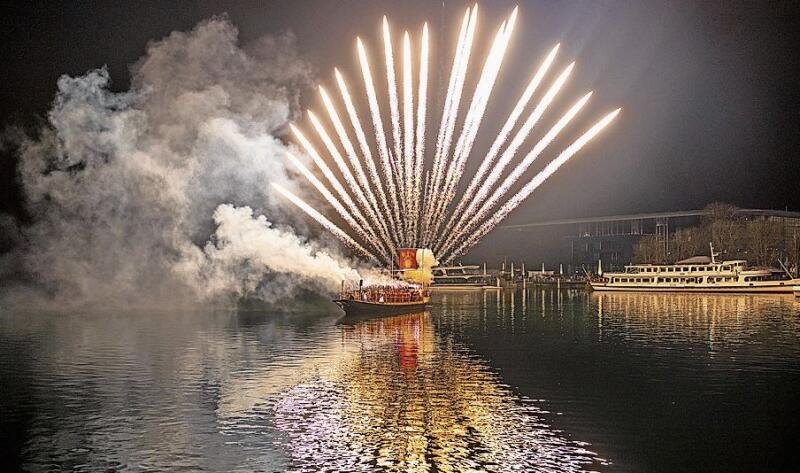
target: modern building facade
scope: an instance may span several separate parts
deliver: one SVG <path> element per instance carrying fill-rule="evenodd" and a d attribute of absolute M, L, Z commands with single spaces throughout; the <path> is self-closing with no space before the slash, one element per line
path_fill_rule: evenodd
<path fill-rule="evenodd" d="M 699 225 L 709 214 L 709 210 L 695 210 L 623 215 L 558 220 L 525 224 L 500 226 L 497 230 L 497 237 L 510 243 L 505 247 L 519 247 L 527 253 L 508 257 L 536 264 L 545 263 L 549 268 L 563 264 L 570 273 L 596 267 L 598 260 L 602 260 L 604 269 L 618 270 L 631 262 L 636 244 L 643 235 L 657 235 L 666 242 L 669 235 L 679 229 Z M 800 241 L 800 212 L 753 209 L 738 209 L 738 216 L 744 219 L 763 218 L 781 222 L 787 248 Z M 521 241 L 523 245 L 511 243 Z"/>

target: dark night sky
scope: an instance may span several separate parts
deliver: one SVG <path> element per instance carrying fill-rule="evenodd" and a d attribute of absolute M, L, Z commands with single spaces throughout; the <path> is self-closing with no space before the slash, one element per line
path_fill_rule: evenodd
<path fill-rule="evenodd" d="M 556 67 L 576 58 L 578 67 L 553 110 L 563 109 L 585 90 L 596 90 L 581 127 L 618 105 L 624 108 L 619 120 L 510 217 L 509 223 L 557 218 L 702 207 L 710 201 L 721 200 L 748 207 L 800 209 L 798 158 L 800 89 L 799 2 L 769 3 L 761 1 L 606 1 L 520 1 L 520 18 L 475 149 L 486 149 L 531 73 L 555 42 L 563 43 Z M 0 125 L 35 124 L 48 111 L 60 74 L 78 75 L 107 64 L 116 90 L 128 88 L 128 66 L 144 53 L 148 41 L 160 39 L 174 30 L 187 30 L 211 15 L 226 14 L 239 29 L 242 44 L 267 34 L 290 30 L 297 35 L 300 52 L 314 64 L 318 81 L 331 85 L 333 65 L 355 75 L 354 38 L 358 33 L 375 49 L 378 44 L 380 15 L 388 13 L 396 30 L 404 26 L 416 32 L 424 19 L 430 21 L 434 38 L 444 38 L 451 50 L 465 2 L 447 2 L 321 1 L 291 1 L 261 2 L 47 2 L 2 8 L 0 35 Z M 0 212 L 20 213 L 20 196 L 14 185 L 14 161 L 6 150 L 0 168 Z M 480 3 L 479 38 L 485 41 L 516 3 L 503 0 Z M 306 105 L 319 109 L 316 93 L 304 93 Z"/>

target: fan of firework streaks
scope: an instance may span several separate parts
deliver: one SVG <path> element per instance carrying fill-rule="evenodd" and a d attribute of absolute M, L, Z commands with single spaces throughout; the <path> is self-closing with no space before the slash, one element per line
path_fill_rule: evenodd
<path fill-rule="evenodd" d="M 574 61 L 552 79 L 546 79 L 560 47 L 556 45 L 539 65 L 498 134 L 463 193 L 457 197 L 457 188 L 469 158 L 516 21 L 518 8 L 498 28 L 463 116 L 461 106 L 468 66 L 473 47 L 478 15 L 477 5 L 464 12 L 435 143 L 430 143 L 432 163 L 425 163 L 426 150 L 429 44 L 428 24 L 423 25 L 418 47 L 413 49 L 409 32 L 403 33 L 399 83 L 395 66 L 394 47 L 388 21 L 383 17 L 383 45 L 388 104 L 379 102 L 366 47 L 361 39 L 357 38 L 357 51 L 375 139 L 368 140 L 362 121 L 366 112 L 357 110 L 343 76 L 335 69 L 336 84 L 346 111 L 343 119 L 326 89 L 320 85 L 319 92 L 336 135 L 331 135 L 314 112 L 308 111 L 309 118 L 327 153 L 320 153 L 299 128 L 292 126 L 293 135 L 321 173 L 323 180 L 293 155 L 287 158 L 334 209 L 349 228 L 342 229 L 297 196 L 275 183 L 275 189 L 322 225 L 353 250 L 378 263 L 389 264 L 398 247 L 429 247 L 445 262 L 463 254 L 489 232 L 550 176 L 616 117 L 620 108 L 608 113 L 564 149 L 516 193 L 509 192 L 530 166 L 588 102 L 593 92 L 584 94 L 554 123 L 524 157 L 515 160 L 519 149 L 571 75 Z M 391 127 L 390 134 L 385 131 L 382 115 L 388 110 Z M 542 87 L 537 103 L 529 107 L 535 92 Z M 414 71 L 415 55 L 418 71 Z"/>

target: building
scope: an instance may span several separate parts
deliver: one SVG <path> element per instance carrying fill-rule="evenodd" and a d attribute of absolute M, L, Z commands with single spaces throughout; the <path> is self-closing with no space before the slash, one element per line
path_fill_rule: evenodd
<path fill-rule="evenodd" d="M 509 255 L 513 259 L 535 264 L 543 262 L 550 268 L 562 263 L 570 273 L 596 267 L 598 260 L 602 260 L 604 269 L 621 269 L 632 261 L 634 248 L 643 235 L 656 235 L 662 238 L 666 244 L 667 239 L 675 230 L 698 225 L 709 215 L 709 210 L 695 210 L 608 216 L 558 220 L 534 223 L 502 226 L 497 228 L 497 237 L 501 243 L 500 247 L 520 248 L 525 254 Z M 796 248 L 800 239 L 800 212 L 780 211 L 756 209 L 737 209 L 738 216 L 745 219 L 762 218 L 778 221 L 782 224 L 786 248 Z"/>

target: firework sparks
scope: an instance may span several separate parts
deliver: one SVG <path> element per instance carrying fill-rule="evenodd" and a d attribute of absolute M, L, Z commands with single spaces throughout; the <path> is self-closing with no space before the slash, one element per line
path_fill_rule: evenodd
<path fill-rule="evenodd" d="M 555 61 L 560 45 L 552 48 L 527 85 L 460 198 L 456 194 L 478 134 L 514 28 L 518 12 L 517 7 L 497 29 L 464 113 L 461 117 L 461 103 L 476 34 L 478 10 L 477 5 L 467 9 L 462 19 L 443 104 L 430 166 L 425 166 L 430 45 L 428 24 L 423 25 L 418 51 L 412 46 L 415 42 L 408 30 L 402 34 L 397 71 L 395 66 L 392 34 L 386 16 L 382 22 L 383 55 L 385 60 L 387 105 L 379 102 L 366 47 L 359 37 L 355 42 L 376 147 L 372 148 L 344 78 L 338 69 L 334 69 L 336 82 L 352 129 L 348 130 L 338 114 L 331 97 L 321 85 L 318 90 L 336 134 L 328 133 L 320 119 L 310 111 L 308 116 L 327 153 L 324 159 L 296 126 L 291 127 L 296 138 L 323 176 L 322 180 L 292 155 L 287 158 L 334 209 L 347 226 L 346 232 L 295 195 L 276 185 L 279 192 L 352 249 L 371 259 L 388 265 L 396 248 L 421 246 L 434 248 L 447 262 L 469 250 L 618 115 L 620 108 L 609 113 L 559 154 L 516 193 L 508 197 L 512 187 L 525 175 L 529 168 L 579 113 L 591 96 L 590 91 L 568 109 L 515 165 L 515 157 L 573 72 L 574 62 L 566 66 L 547 89 L 516 131 L 518 124 Z M 384 130 L 382 110 L 388 111 L 389 134 Z M 338 176 L 326 162 L 327 158 L 334 164 Z M 418 65 L 417 81 L 415 89 L 415 59 Z M 353 134 L 359 150 L 350 139 Z"/>
<path fill-rule="evenodd" d="M 428 27 L 426 22 L 423 26 L 420 54 L 420 64 L 416 132 L 416 139 L 415 158 L 413 176 L 413 182 L 414 196 L 420 196 L 421 192 L 423 167 L 425 148 L 425 130 L 427 106 L 427 87 L 428 65 Z M 419 240 L 419 223 L 421 204 L 419 197 L 412 199 L 413 205 L 413 237 L 412 242 L 416 244 Z"/>
<path fill-rule="evenodd" d="M 465 119 L 465 123 L 454 152 L 455 161 L 447 174 L 444 190 L 444 198 L 440 201 L 438 217 L 447 209 L 454 196 L 456 186 L 463 174 L 464 166 L 471 150 L 487 105 L 489 97 L 498 74 L 515 22 L 518 10 L 516 7 L 509 20 L 501 26 L 497 34 L 485 64 L 473 97 L 471 105 Z M 435 218 L 433 232 L 438 235 L 439 226 L 442 222 L 442 218 Z"/>
<path fill-rule="evenodd" d="M 551 65 L 561 44 L 557 44 L 548 55 L 531 80 L 516 104 L 501 130 L 461 198 L 444 233 L 449 233 L 454 226 L 459 227 L 469 212 L 464 211 L 465 207 L 473 202 L 478 186 L 482 184 L 484 177 L 511 133 L 517 122 Z M 457 216 L 459 221 L 455 224 Z"/>
<path fill-rule="evenodd" d="M 359 146 L 369 171 L 370 175 L 371 181 L 375 189 L 375 193 L 380 197 L 382 208 L 386 213 L 390 213 L 390 209 L 384 188 L 381 180 L 370 148 L 368 144 L 366 136 L 344 80 L 338 69 L 335 69 L 335 76 L 346 107 L 347 112 L 356 135 Z M 372 189 L 368 185 L 366 189 Z M 381 224 L 385 226 L 383 219 Z M 381 210 L 376 210 L 379 214 Z"/>
<path fill-rule="evenodd" d="M 477 7 L 466 11 L 459 36 L 456 55 L 454 59 L 438 137 L 436 151 L 434 156 L 432 173 L 428 179 L 428 189 L 424 200 L 425 204 L 424 219 L 425 232 L 423 246 L 427 246 L 433 237 L 430 230 L 436 223 L 431 221 L 437 205 L 440 190 L 442 177 L 449 153 L 452 136 L 455 127 L 457 111 L 460 101 L 467 66 L 471 49 L 472 39 L 477 21 Z"/>
<path fill-rule="evenodd" d="M 387 198 L 390 202 L 391 208 L 389 212 L 393 225 L 397 231 L 402 233 L 401 222 L 398 205 L 397 190 L 392 172 L 388 148 L 381 117 L 380 110 L 367 56 L 366 51 L 360 38 L 357 38 L 357 45 L 359 60 L 361 64 L 362 74 L 367 94 L 380 157 L 384 176 L 388 192 Z"/>
<path fill-rule="evenodd" d="M 568 147 L 556 158 L 552 161 L 494 214 L 463 242 L 455 251 L 446 254 L 445 258 L 453 254 L 461 254 L 473 246 L 500 222 L 546 180 L 617 116 L 622 109 L 618 108 L 608 114 Z"/>
<path fill-rule="evenodd" d="M 362 240 L 369 242 L 376 247 L 378 244 L 373 236 L 368 234 L 354 219 L 352 215 L 327 188 L 322 182 L 318 180 L 314 174 L 293 155 L 288 154 L 287 158 L 304 176 L 336 210 L 346 223 L 352 227 Z"/>
<path fill-rule="evenodd" d="M 532 150 L 523 160 L 520 164 L 515 167 L 502 183 L 483 204 L 477 212 L 472 217 L 472 221 L 480 221 L 484 219 L 502 197 L 504 197 L 513 184 L 521 177 L 531 164 L 560 132 L 575 116 L 586 103 L 593 93 L 590 92 L 585 95 L 574 105 L 568 111 L 537 143 Z M 473 228 L 473 225 L 464 225 L 447 240 L 448 242 L 455 241 Z M 440 250 L 447 251 L 449 248 L 446 243 Z"/>
<path fill-rule="evenodd" d="M 413 232 L 413 207 L 412 203 L 413 179 L 411 176 L 413 171 L 414 141 L 413 91 L 412 66 L 412 58 L 410 38 L 408 32 L 405 32 L 403 43 L 403 116 L 404 120 L 403 131 L 403 152 L 401 161 L 403 169 L 401 175 L 401 179 L 403 183 L 403 193 L 405 209 L 405 213 L 409 216 L 409 231 Z"/>
<path fill-rule="evenodd" d="M 291 202 L 302 210 L 330 232 L 346 244 L 350 248 L 376 262 L 380 262 L 377 258 L 358 243 L 345 232 L 301 199 L 278 184 L 273 182 L 272 185 L 278 192 Z"/>
<path fill-rule="evenodd" d="M 388 88 L 392 132 L 394 140 L 394 159 L 402 159 L 400 117 L 398 97 L 391 36 L 388 21 L 386 16 L 384 16 L 382 25 L 387 82 Z M 402 173 L 398 176 L 398 180 L 401 194 L 404 193 L 404 181 Z M 394 162 L 395 169 L 399 168 Z M 401 202 L 404 200 L 401 195 Z"/>

